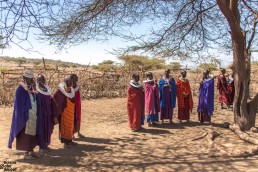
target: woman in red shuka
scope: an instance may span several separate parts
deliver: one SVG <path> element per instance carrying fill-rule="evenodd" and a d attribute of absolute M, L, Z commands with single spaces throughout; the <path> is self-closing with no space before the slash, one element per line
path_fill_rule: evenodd
<path fill-rule="evenodd" d="M 182 70 L 181 73 L 181 77 L 179 78 L 178 79 L 176 83 L 177 91 L 178 109 L 178 118 L 180 121 L 181 124 L 182 120 L 187 120 L 187 122 L 189 122 L 190 116 L 190 110 L 192 113 L 193 106 L 193 102 L 191 90 L 189 82 L 186 78 L 186 74 L 187 74 L 185 70 Z"/>
<path fill-rule="evenodd" d="M 225 75 L 226 71 L 224 68 L 221 68 L 221 73 L 218 78 L 217 87 L 217 88 L 219 91 L 219 103 L 221 103 L 221 109 L 223 109 L 223 104 L 225 104 L 229 109 L 229 100 L 228 87 L 228 83 Z"/>
<path fill-rule="evenodd" d="M 128 113 L 129 125 L 132 130 L 132 131 L 136 131 L 140 129 L 144 122 L 144 116 L 145 118 L 144 111 L 144 94 L 142 85 L 139 82 L 140 78 L 138 74 L 134 74 L 132 75 L 132 79 L 130 82 L 128 87 L 127 102 L 127 111 Z"/>

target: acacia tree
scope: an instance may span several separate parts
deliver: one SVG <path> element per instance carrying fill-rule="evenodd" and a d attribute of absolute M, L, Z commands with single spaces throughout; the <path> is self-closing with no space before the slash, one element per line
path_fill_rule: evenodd
<path fill-rule="evenodd" d="M 146 71 L 147 70 L 161 69 L 165 67 L 165 61 L 161 59 L 150 58 L 145 56 L 133 55 L 128 55 L 124 56 L 120 56 L 119 59 L 124 62 L 125 67 L 129 69 L 130 70 L 142 71 L 142 70 Z"/>
<path fill-rule="evenodd" d="M 218 66 L 214 63 L 203 63 L 199 65 L 199 68 L 203 70 L 208 70 L 213 71 L 218 69 Z"/>
<path fill-rule="evenodd" d="M 1 14 L 0 23 L 0 48 L 5 48 L 11 45 L 11 44 L 15 44 L 23 49 L 28 48 L 28 49 L 33 47 L 33 44 L 28 47 L 23 46 L 23 42 L 27 42 L 29 38 L 29 34 L 34 29 L 38 28 L 42 30 L 43 24 L 46 19 L 50 19 L 52 15 L 52 11 L 58 3 L 55 2 L 55 0 L 37 0 L 33 1 L 23 0 L 0 0 L 0 16 Z"/>
<path fill-rule="evenodd" d="M 228 22 L 229 27 L 231 32 L 232 48 L 233 52 L 233 70 L 235 73 L 235 87 L 234 110 L 234 117 L 235 123 L 239 124 L 240 128 L 244 130 L 247 130 L 254 126 L 255 126 L 256 111 L 258 102 L 258 93 L 251 102 L 247 102 L 248 95 L 248 84 L 250 80 L 250 65 L 251 49 L 253 41 L 255 38 L 257 21 L 258 15 L 258 11 L 257 7 L 258 5 L 258 1 L 248 1 L 242 0 L 242 6 L 240 6 L 238 0 L 233 0 L 227 1 L 221 0 L 217 0 L 218 5 L 221 11 L 224 15 Z M 240 12 L 246 13 L 246 16 L 240 15 L 239 10 L 239 5 L 240 7 Z M 246 27 L 252 30 L 243 30 L 242 27 Z M 255 6 L 257 8 L 251 8 Z"/>
<path fill-rule="evenodd" d="M 119 36 L 127 40 L 131 40 L 136 41 L 136 45 L 122 50 L 126 53 L 138 51 L 144 51 L 152 54 L 156 57 L 172 58 L 184 60 L 186 58 L 198 58 L 202 56 L 210 56 L 214 55 L 214 48 L 218 53 L 227 51 L 231 51 L 233 55 L 233 59 L 235 76 L 235 88 L 236 92 L 234 102 L 234 117 L 235 123 L 239 125 L 242 130 L 247 130 L 255 125 L 255 116 L 258 103 L 258 95 L 256 95 L 252 101 L 247 102 L 248 94 L 248 83 L 250 79 L 250 60 L 251 54 L 253 47 L 257 46 L 257 36 L 258 0 L 149 0 L 88 0 L 84 1 L 76 0 L 69 0 L 57 1 L 53 0 L 27 1 L 18 1 L 13 0 L 14 4 L 4 5 L 11 1 L 0 1 L 1 5 L 7 8 L 1 7 L 2 15 L 6 16 L 11 13 L 15 16 L 12 27 L 4 27 L 5 20 L 1 17 L 1 27 L 3 40 L 12 40 L 9 35 L 14 35 L 16 26 L 27 26 L 40 28 L 47 41 L 61 49 L 67 46 L 86 42 L 90 40 L 106 40 L 113 36 Z M 154 26 L 142 35 L 134 34 L 126 31 L 132 27 L 144 22 Z M 17 21 L 21 21 L 22 25 L 17 25 Z M 27 15 L 21 15 L 25 10 Z M 18 14 L 15 9 L 14 6 L 18 9 Z M 4 10 L 8 10 L 9 14 Z"/>
<path fill-rule="evenodd" d="M 183 66 L 179 63 L 181 62 L 171 62 L 168 66 L 172 68 L 173 69 L 179 69 Z"/>

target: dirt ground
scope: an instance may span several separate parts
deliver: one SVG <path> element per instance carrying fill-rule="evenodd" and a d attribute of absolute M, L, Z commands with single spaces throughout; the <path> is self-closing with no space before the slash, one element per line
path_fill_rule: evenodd
<path fill-rule="evenodd" d="M 229 130 L 221 127 L 224 121 L 232 122 L 232 111 L 216 109 L 212 121 L 212 125 L 200 125 L 197 118 L 196 107 L 191 115 L 191 123 L 178 123 L 176 110 L 173 120 L 174 125 L 164 124 L 153 128 L 147 127 L 146 123 L 144 129 L 139 132 L 131 132 L 128 126 L 126 107 L 126 98 L 113 99 L 87 100 L 82 102 L 83 113 L 82 122 L 82 129 L 81 133 L 85 135 L 85 138 L 77 139 L 79 145 L 73 147 L 64 149 L 58 138 L 57 125 L 52 136 L 51 151 L 45 154 L 42 158 L 34 160 L 22 160 L 22 152 L 15 151 L 15 141 L 12 150 L 7 149 L 7 145 L 9 134 L 12 115 L 12 108 L 0 108 L 0 139 L 0 165 L 7 161 L 17 162 L 10 167 L 16 168 L 16 171 L 118 171 L 183 171 L 187 172 L 212 171 L 258 171 L 258 156 L 251 156 L 247 157 L 241 156 L 231 156 L 231 152 L 239 152 L 255 147 L 242 141 Z M 191 141 L 204 133 L 210 131 L 217 131 L 221 135 L 214 140 L 214 146 L 211 146 L 206 138 L 200 139 L 195 141 Z M 258 134 L 253 134 L 256 138 Z"/>

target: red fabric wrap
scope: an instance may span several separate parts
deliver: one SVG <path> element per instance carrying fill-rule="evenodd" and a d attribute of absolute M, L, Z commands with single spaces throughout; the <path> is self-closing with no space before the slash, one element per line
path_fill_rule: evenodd
<path fill-rule="evenodd" d="M 142 90 L 137 88 L 135 88 L 131 86 L 128 87 L 127 104 L 127 108 L 129 123 L 130 128 L 136 130 L 134 129 L 139 129 L 141 126 L 141 119 L 144 118 L 144 94 Z"/>
<path fill-rule="evenodd" d="M 219 91 L 219 103 L 223 103 L 227 105 L 229 104 L 228 88 L 227 83 L 226 77 L 223 75 L 221 75 L 218 77 L 217 88 Z"/>
<path fill-rule="evenodd" d="M 178 108 L 187 108 L 186 104 L 192 113 L 193 105 L 193 101 L 190 85 L 188 80 L 184 80 L 184 81 L 180 79 L 178 79 L 176 83 L 177 94 Z M 188 99 L 185 99 L 185 97 L 187 97 L 188 95 Z M 190 101 L 186 103 L 185 101 Z"/>

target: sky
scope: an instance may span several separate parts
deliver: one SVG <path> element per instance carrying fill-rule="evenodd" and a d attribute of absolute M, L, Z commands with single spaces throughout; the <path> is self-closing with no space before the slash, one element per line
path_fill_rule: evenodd
<path fill-rule="evenodd" d="M 16 45 L 12 45 L 8 48 L 3 50 L 0 54 L 2 56 L 18 57 L 33 58 L 41 58 L 59 60 L 70 62 L 71 62 L 88 65 L 89 63 L 92 65 L 98 64 L 104 60 L 109 60 L 118 61 L 118 58 L 107 51 L 111 51 L 113 48 L 117 48 L 119 47 L 115 45 L 120 45 L 120 47 L 123 43 L 124 42 L 117 40 L 119 39 L 114 39 L 107 42 L 103 43 L 92 41 L 86 44 L 71 47 L 71 48 L 57 52 L 57 50 L 55 46 L 48 45 L 47 43 L 39 43 L 37 40 L 33 39 L 30 41 L 33 46 L 33 51 L 27 51 L 23 49 Z M 25 42 L 24 44 L 26 45 L 20 45 L 25 47 L 29 45 Z M 126 46 L 125 43 L 124 46 Z"/>
<path fill-rule="evenodd" d="M 4 49 L 0 52 L 0 56 L 20 57 L 31 58 L 36 58 L 41 59 L 43 58 L 48 59 L 59 60 L 87 65 L 96 65 L 101 62 L 105 60 L 111 60 L 116 62 L 121 63 L 118 58 L 114 55 L 110 53 L 113 49 L 124 48 L 134 43 L 130 42 L 125 42 L 119 38 L 112 38 L 106 42 L 101 42 L 91 41 L 87 43 L 71 47 L 71 48 L 57 52 L 57 48 L 53 45 L 50 45 L 46 42 L 43 43 L 42 41 L 36 39 L 37 31 L 33 31 L 29 33 L 29 40 L 30 44 L 27 42 L 23 42 L 20 46 L 26 49 L 32 47 L 33 51 L 27 51 L 23 49 L 16 45 L 12 44 L 8 48 Z M 144 32 L 147 28 L 145 24 L 132 29 L 131 32 L 140 34 Z M 222 61 L 222 66 L 227 66 L 232 62 L 232 58 L 228 57 L 221 57 Z M 186 61 L 182 62 L 179 61 L 183 66 L 188 65 L 189 68 L 196 68 L 196 64 L 190 61 Z M 168 63 L 173 61 L 172 59 L 165 61 Z"/>
<path fill-rule="evenodd" d="M 119 38 L 113 38 L 108 41 L 103 43 L 94 41 L 91 41 L 87 43 L 71 47 L 71 48 L 58 52 L 55 46 L 48 45 L 48 42 L 42 43 L 35 39 L 38 32 L 33 30 L 29 34 L 29 41 L 33 46 L 33 51 L 27 51 L 23 49 L 16 45 L 12 44 L 7 48 L 0 51 L 0 56 L 20 57 L 31 58 L 36 58 L 41 59 L 41 58 L 65 61 L 88 65 L 95 65 L 105 60 L 111 60 L 115 61 L 119 63 L 118 58 L 114 55 L 113 55 L 108 52 L 114 50 L 112 49 L 124 48 L 128 46 L 133 44 L 125 42 Z M 136 26 L 130 30 L 133 33 L 138 35 L 144 32 L 152 26 L 147 23 L 141 23 L 140 26 Z M 224 67 L 230 64 L 233 60 L 232 55 L 226 56 L 221 55 L 221 60 L 223 68 Z M 179 62 L 185 66 L 187 63 L 189 67 L 197 65 L 189 61 Z M 25 42 L 19 45 L 25 48 L 31 46 Z M 173 61 L 171 58 L 167 63 Z M 255 56 L 258 58 L 258 55 Z"/>
<path fill-rule="evenodd" d="M 35 58 L 42 59 L 43 57 L 46 59 L 61 60 L 63 61 L 77 63 L 86 65 L 90 64 L 91 65 L 96 65 L 101 62 L 105 60 L 111 60 L 121 64 L 121 61 L 114 55 L 110 53 L 113 49 L 122 48 L 126 47 L 129 43 L 124 42 L 118 38 L 114 38 L 105 43 L 101 42 L 91 41 L 87 43 L 71 47 L 71 48 L 58 52 L 55 46 L 46 44 L 48 43 L 40 43 L 35 39 L 32 38 L 31 43 L 33 46 L 33 51 L 27 51 L 23 49 L 16 45 L 12 45 L 5 49 L 0 52 L 0 56 L 20 57 L 31 58 Z M 191 68 L 196 68 L 194 67 L 198 66 L 190 61 L 183 61 L 185 62 L 180 62 L 183 66 L 187 65 Z M 232 62 L 232 58 L 225 58 L 222 62 L 222 66 L 227 66 Z M 22 44 L 24 45 L 19 45 L 24 47 L 28 46 L 27 42 Z M 171 59 L 166 61 L 168 63 L 174 61 Z"/>

